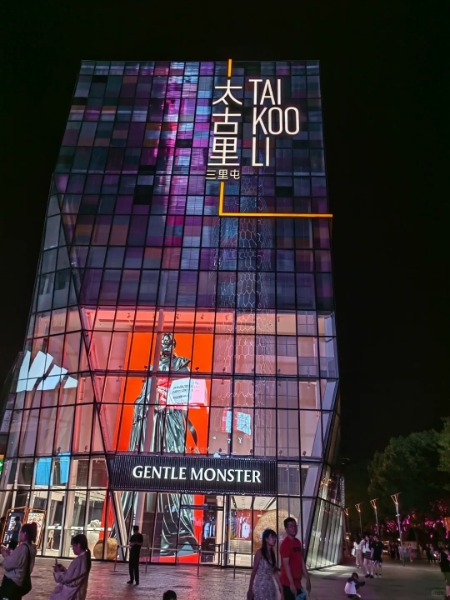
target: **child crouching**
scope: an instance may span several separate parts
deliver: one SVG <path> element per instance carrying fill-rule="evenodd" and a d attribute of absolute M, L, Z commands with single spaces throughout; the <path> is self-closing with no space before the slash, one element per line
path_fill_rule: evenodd
<path fill-rule="evenodd" d="M 358 574 L 359 573 L 353 572 L 350 578 L 346 582 L 344 590 L 348 598 L 361 598 L 361 596 L 358 592 L 358 589 L 364 585 L 365 585 L 365 581 L 360 581 Z"/>

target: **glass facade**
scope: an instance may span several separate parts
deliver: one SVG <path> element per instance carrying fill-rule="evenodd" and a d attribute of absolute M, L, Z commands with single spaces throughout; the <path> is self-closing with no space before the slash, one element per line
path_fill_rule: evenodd
<path fill-rule="evenodd" d="M 343 484 L 333 468 L 339 441 L 338 370 L 330 246 L 331 224 L 326 189 L 318 61 L 236 62 L 83 62 L 81 69 L 51 186 L 40 257 L 26 340 L 4 403 L 0 439 L 4 462 L 0 486 L 0 512 L 21 507 L 30 518 L 40 512 L 41 555 L 69 557 L 71 534 L 86 532 L 95 559 L 111 559 L 123 550 L 133 523 L 140 524 L 150 561 L 249 565 L 266 525 L 283 532 L 283 518 L 295 516 L 311 568 L 337 563 L 341 556 L 343 524 Z"/>

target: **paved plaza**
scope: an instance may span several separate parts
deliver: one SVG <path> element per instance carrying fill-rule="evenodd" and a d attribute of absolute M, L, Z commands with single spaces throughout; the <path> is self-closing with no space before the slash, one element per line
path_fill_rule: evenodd
<path fill-rule="evenodd" d="M 127 585 L 128 575 L 128 565 L 124 563 L 117 563 L 116 570 L 111 562 L 93 562 L 87 600 L 119 598 L 161 600 L 164 591 L 170 587 L 176 591 L 179 600 L 245 600 L 250 576 L 250 570 L 238 569 L 234 573 L 232 569 L 221 569 L 217 567 L 202 566 L 198 569 L 194 566 L 179 565 L 173 566 L 149 565 L 146 573 L 143 565 L 141 569 L 141 581 L 139 587 Z M 387 561 L 383 564 L 383 577 L 375 579 L 366 579 L 366 585 L 361 591 L 364 600 L 411 600 L 444 599 L 443 577 L 438 566 L 429 564 L 420 560 L 404 566 L 400 563 Z M 331 567 L 311 572 L 312 588 L 311 600 L 331 600 L 348 598 L 343 591 L 346 578 L 352 573 L 353 564 Z M 30 600 L 48 600 L 55 585 L 53 579 L 53 560 L 38 557 L 32 579 L 34 588 L 26 598 Z M 71 561 L 60 561 L 67 565 Z"/>

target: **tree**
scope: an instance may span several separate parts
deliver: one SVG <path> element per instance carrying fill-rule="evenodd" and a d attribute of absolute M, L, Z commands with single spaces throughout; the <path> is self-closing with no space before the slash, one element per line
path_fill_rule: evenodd
<path fill-rule="evenodd" d="M 443 428 L 439 436 L 438 444 L 439 446 L 439 470 L 440 470 L 448 474 L 450 473 L 450 418 L 444 418 L 443 421 Z M 450 485 L 447 481 L 446 486 L 447 491 L 450 491 Z"/>
<path fill-rule="evenodd" d="M 379 508 L 393 514 L 393 505 L 389 495 L 400 492 L 400 505 L 402 513 L 411 515 L 415 521 L 422 521 L 424 516 L 435 518 L 439 516 L 435 511 L 443 504 L 438 502 L 446 496 L 446 488 L 450 483 L 449 471 L 438 470 L 441 448 L 440 441 L 442 435 L 433 430 L 409 434 L 405 437 L 392 438 L 383 452 L 377 452 L 368 466 L 370 481 L 368 492 L 370 497 L 379 498 Z"/>

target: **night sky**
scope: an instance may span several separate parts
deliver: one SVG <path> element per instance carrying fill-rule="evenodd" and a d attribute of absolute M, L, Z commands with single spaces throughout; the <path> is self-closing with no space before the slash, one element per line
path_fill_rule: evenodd
<path fill-rule="evenodd" d="M 24 342 L 51 176 L 62 137 L 81 60 L 269 60 L 320 59 L 328 188 L 333 221 L 334 278 L 342 402 L 342 455 L 354 460 L 370 458 L 375 450 L 382 450 L 391 437 L 441 426 L 441 418 L 450 414 L 449 323 L 449 153 L 448 3 L 431 2 L 417 11 L 410 2 L 371 3 L 336 1 L 299 3 L 295 11 L 276 3 L 266 10 L 266 3 L 214 3 L 185 3 L 119 2 L 97 3 L 88 11 L 66 2 L 35 3 L 28 9 L 15 2 L 3 7 L 0 22 L 1 83 L 0 88 L 2 210 L 0 220 L 1 292 L 0 381 L 5 378 Z M 375 5 L 372 13 L 360 6 Z"/>

